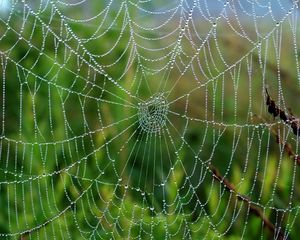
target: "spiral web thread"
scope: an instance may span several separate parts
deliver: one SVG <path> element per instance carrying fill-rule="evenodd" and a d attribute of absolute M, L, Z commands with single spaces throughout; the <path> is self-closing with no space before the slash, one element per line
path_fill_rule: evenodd
<path fill-rule="evenodd" d="M 265 103 L 266 88 L 281 110 L 300 116 L 295 99 L 300 83 L 298 1 L 278 0 L 251 1 L 165 0 L 57 1 L 2 0 L 0 15 L 1 128 L 0 143 L 0 239 L 210 239 L 234 236 L 238 238 L 281 239 L 295 238 L 299 224 L 300 182 L 297 161 L 299 142 L 289 125 L 271 116 Z"/>

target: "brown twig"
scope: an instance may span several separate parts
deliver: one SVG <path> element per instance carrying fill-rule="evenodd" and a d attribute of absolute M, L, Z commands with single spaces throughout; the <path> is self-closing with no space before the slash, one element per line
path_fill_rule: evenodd
<path fill-rule="evenodd" d="M 267 94 L 266 104 L 268 108 L 269 113 L 276 117 L 279 115 L 280 119 L 291 127 L 295 135 L 299 136 L 300 132 L 300 123 L 299 118 L 295 118 L 290 108 L 288 113 L 278 107 L 275 102 L 270 96 L 266 88 L 266 96 Z M 282 140 L 278 133 L 273 129 L 271 129 L 271 132 L 275 135 L 277 143 L 282 145 L 284 146 L 284 150 L 289 157 L 295 161 L 296 161 L 297 165 L 300 166 L 300 156 L 295 153 L 292 148 L 291 144 L 286 142 Z"/>
<path fill-rule="evenodd" d="M 283 145 L 285 153 L 294 161 L 296 161 L 297 165 L 300 166 L 300 156 L 296 154 L 293 150 L 292 145 L 290 143 L 284 142 L 277 132 L 273 129 L 271 129 L 272 134 L 273 133 L 276 138 L 276 142 L 279 144 Z"/>
<path fill-rule="evenodd" d="M 283 110 L 278 107 L 275 102 L 270 96 L 267 89 L 266 90 L 266 104 L 268 107 L 268 112 L 274 116 L 272 117 L 276 118 L 278 115 L 282 121 L 287 124 L 292 128 L 293 132 L 296 136 L 299 136 L 300 134 L 300 119 L 295 117 L 291 112 L 287 113 Z"/>
<path fill-rule="evenodd" d="M 221 175 L 218 169 L 212 165 L 210 165 L 210 168 L 213 173 L 213 177 L 219 181 L 219 182 L 224 184 L 226 189 L 231 192 L 235 193 L 236 196 L 238 200 L 244 202 L 248 205 L 250 213 L 251 213 L 260 218 L 263 222 L 263 227 L 268 230 L 272 233 L 274 237 L 277 235 L 278 239 L 282 240 L 284 239 L 288 239 L 288 237 L 281 231 L 283 230 L 278 230 L 271 221 L 267 218 L 263 212 L 259 207 L 254 205 L 249 198 L 245 196 L 238 193 L 233 183 L 232 183 Z"/>

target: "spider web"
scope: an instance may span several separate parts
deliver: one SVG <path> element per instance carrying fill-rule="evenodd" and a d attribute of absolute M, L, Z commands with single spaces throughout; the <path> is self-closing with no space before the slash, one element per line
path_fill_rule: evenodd
<path fill-rule="evenodd" d="M 280 239 L 296 238 L 299 222 L 299 169 L 297 161 L 299 141 L 289 125 L 270 115 L 266 103 L 266 88 L 282 111 L 300 115 L 294 103 L 297 97 L 300 80 L 299 55 L 298 1 L 278 0 L 247 1 L 167 0 L 56 1 L 2 0 L 0 14 L 1 129 L 0 142 L 0 239 L 187 239 L 242 238 L 265 239 L 269 238 Z"/>

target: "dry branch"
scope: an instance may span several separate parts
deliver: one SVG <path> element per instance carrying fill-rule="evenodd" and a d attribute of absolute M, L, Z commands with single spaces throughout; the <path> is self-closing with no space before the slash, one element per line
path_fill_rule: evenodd
<path fill-rule="evenodd" d="M 299 118 L 296 118 L 291 112 L 287 113 L 283 110 L 278 107 L 275 102 L 270 96 L 266 88 L 266 93 L 267 97 L 266 104 L 268 106 L 268 110 L 270 114 L 271 114 L 275 117 L 279 116 L 282 121 L 287 124 L 292 128 L 293 132 L 296 136 L 300 136 L 300 122 Z M 300 166 L 300 156 L 295 153 L 292 148 L 291 144 L 284 142 L 277 132 L 273 129 L 270 131 L 276 136 L 276 140 L 278 144 L 280 144 L 284 146 L 284 150 L 290 158 L 297 162 L 297 165 Z"/>
<path fill-rule="evenodd" d="M 265 215 L 261 209 L 257 206 L 253 204 L 249 198 L 245 196 L 238 193 L 233 183 L 232 183 L 227 179 L 222 176 L 217 168 L 210 164 L 210 168 L 213 173 L 213 177 L 219 181 L 220 183 L 224 184 L 225 188 L 226 189 L 230 192 L 235 194 L 238 200 L 243 202 L 247 204 L 249 208 L 250 213 L 260 218 L 263 223 L 263 227 L 268 230 L 273 234 L 274 238 L 282 240 L 285 239 L 290 239 L 286 236 L 282 230 L 278 230 L 274 225 Z"/>

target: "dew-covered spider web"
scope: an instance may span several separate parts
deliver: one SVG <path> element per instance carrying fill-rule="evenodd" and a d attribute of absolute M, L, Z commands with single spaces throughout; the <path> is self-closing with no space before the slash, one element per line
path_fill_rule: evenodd
<path fill-rule="evenodd" d="M 300 61 L 299 1 L 285 0 L 79 0 L 0 0 L 0 225 L 0 239 L 275 239 L 295 239 L 299 236 L 300 185 L 299 128 Z"/>

